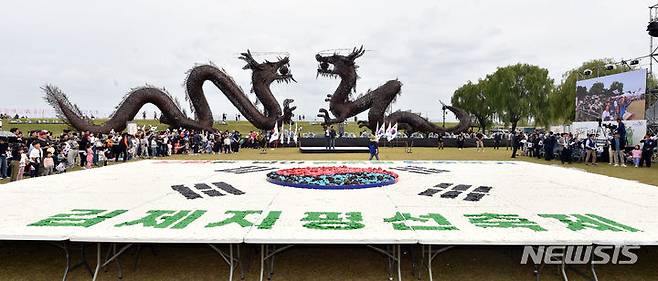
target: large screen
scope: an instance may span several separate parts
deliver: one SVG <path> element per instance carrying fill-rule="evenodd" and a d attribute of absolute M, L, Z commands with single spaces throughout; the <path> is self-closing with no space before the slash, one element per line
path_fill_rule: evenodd
<path fill-rule="evenodd" d="M 646 69 L 640 69 L 623 73 L 578 81 L 576 85 L 576 121 L 596 121 L 600 119 L 604 121 L 612 121 L 618 118 L 625 120 L 645 120 L 645 111 L 646 73 Z"/>

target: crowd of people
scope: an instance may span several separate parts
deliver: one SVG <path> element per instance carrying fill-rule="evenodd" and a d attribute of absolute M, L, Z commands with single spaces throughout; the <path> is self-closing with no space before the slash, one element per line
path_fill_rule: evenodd
<path fill-rule="evenodd" d="M 264 133 L 253 131 L 243 136 L 237 131 L 210 132 L 180 129 L 157 131 L 152 128 L 143 128 L 132 134 L 114 132 L 99 135 L 88 132 L 79 132 L 66 131 L 56 137 L 49 131 L 33 131 L 25 135 L 19 129 L 10 129 L 12 133 L 16 135 L 16 139 L 10 142 L 5 139 L 0 139 L 0 179 L 11 178 L 11 181 L 21 180 L 26 174 L 32 177 L 44 176 L 65 172 L 75 166 L 85 169 L 107 165 L 109 161 L 125 161 L 141 158 L 163 157 L 179 154 L 223 154 L 238 153 L 241 148 L 259 149 L 268 145 L 269 132 Z"/>
<path fill-rule="evenodd" d="M 48 131 L 33 131 L 25 135 L 17 129 L 9 130 L 18 137 L 11 143 L 0 138 L 0 179 L 11 177 L 11 181 L 21 180 L 25 175 L 36 177 L 65 172 L 76 166 L 86 169 L 107 165 L 109 161 L 127 161 L 132 159 L 162 157 L 178 154 L 224 154 L 237 153 L 243 148 L 261 149 L 278 146 L 280 139 L 271 136 L 273 131 L 252 131 L 245 135 L 237 131 L 210 132 L 180 129 L 157 131 L 155 127 L 148 128 L 144 127 L 131 134 L 114 132 L 98 135 L 88 132 L 79 132 L 66 131 L 56 137 Z M 630 147 L 626 142 L 626 132 L 624 122 L 618 118 L 617 125 L 608 129 L 604 136 L 593 134 L 575 136 L 571 133 L 557 133 L 540 131 L 508 133 L 496 131 L 489 135 L 479 132 L 438 135 L 438 145 L 441 150 L 444 145 L 444 139 L 453 138 L 459 151 L 463 149 L 467 140 L 473 139 L 477 151 L 485 151 L 485 138 L 497 150 L 504 146 L 512 152 L 512 158 L 522 155 L 529 157 L 543 158 L 548 161 L 559 159 L 562 163 L 583 162 L 589 165 L 598 165 L 597 161 L 608 161 L 609 165 L 625 167 L 631 165 L 638 167 L 651 167 L 651 160 L 657 145 L 655 136 L 647 134 L 640 144 Z M 344 128 L 339 127 L 338 131 L 332 126 L 327 126 L 324 133 L 327 149 L 334 149 L 338 138 L 344 134 Z M 369 143 L 370 159 L 379 159 L 379 142 L 369 135 Z"/>
<path fill-rule="evenodd" d="M 640 143 L 630 149 L 626 141 L 626 131 L 624 123 L 618 118 L 618 124 L 613 128 L 607 128 L 604 136 L 590 133 L 583 137 L 575 136 L 571 133 L 556 134 L 552 132 L 545 132 L 538 131 L 528 134 L 521 132 L 510 134 L 508 143 L 512 146 L 507 148 L 512 150 L 512 158 L 516 158 L 518 151 L 524 156 L 542 158 L 548 161 L 559 159 L 562 163 L 583 162 L 587 165 L 597 165 L 597 159 L 601 159 L 616 167 L 627 167 L 627 164 L 631 164 L 635 167 L 651 167 L 651 162 L 656 146 L 656 137 L 648 132 Z"/>

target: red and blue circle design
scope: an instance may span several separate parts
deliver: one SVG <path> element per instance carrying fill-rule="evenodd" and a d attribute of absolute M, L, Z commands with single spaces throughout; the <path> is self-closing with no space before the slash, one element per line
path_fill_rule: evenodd
<path fill-rule="evenodd" d="M 267 174 L 267 180 L 272 183 L 279 185 L 299 188 L 333 190 L 358 189 L 387 186 L 396 183 L 398 179 L 398 175 L 396 173 L 379 168 L 362 168 L 341 166 L 335 167 L 312 167 L 281 169 Z"/>

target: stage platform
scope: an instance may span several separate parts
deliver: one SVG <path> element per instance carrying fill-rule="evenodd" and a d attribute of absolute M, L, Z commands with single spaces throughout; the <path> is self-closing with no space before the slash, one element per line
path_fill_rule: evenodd
<path fill-rule="evenodd" d="M 566 168 L 521 162 L 457 161 L 401 161 L 383 162 L 349 161 L 140 161 L 101 168 L 25 180 L 0 186 L 0 240 L 24 240 L 132 243 L 137 242 L 170 243 L 367 244 L 414 244 L 469 245 L 623 244 L 658 245 L 658 187 Z M 267 173 L 285 168 L 320 166 L 378 167 L 398 174 L 397 183 L 382 187 L 348 190 L 313 190 L 275 185 L 266 180 Z"/>
<path fill-rule="evenodd" d="M 299 147 L 300 152 L 303 153 L 369 153 L 369 148 L 367 147 L 337 147 L 333 149 L 328 149 L 325 147 Z"/>
<path fill-rule="evenodd" d="M 440 252 L 461 245 L 658 245 L 658 187 L 571 169 L 525 162 L 469 161 L 154 161 L 132 162 L 87 170 L 25 180 L 0 186 L 0 240 L 46 241 L 64 248 L 67 266 L 63 278 L 74 268 L 69 252 L 70 245 L 96 244 L 95 281 L 103 268 L 114 262 L 131 247 L 145 243 L 206 244 L 228 264 L 228 279 L 232 280 L 236 268 L 244 276 L 239 252 L 241 243 L 254 244 L 260 246 L 260 280 L 271 277 L 273 257 L 295 245 L 306 244 L 345 245 L 363 245 L 383 254 L 387 259 L 388 269 L 397 269 L 397 280 L 401 280 L 402 245 L 419 250 L 421 262 L 411 261 L 418 274 L 425 263 L 432 281 L 432 261 Z M 326 171 L 328 166 L 335 170 L 374 171 L 369 179 L 390 185 L 366 188 L 359 187 L 354 178 L 343 177 L 354 189 L 321 190 L 277 185 L 267 180 L 269 173 L 287 174 L 301 186 L 311 183 L 330 184 L 338 178 L 327 179 L 316 171 Z M 83 256 L 80 263 L 89 265 Z"/>

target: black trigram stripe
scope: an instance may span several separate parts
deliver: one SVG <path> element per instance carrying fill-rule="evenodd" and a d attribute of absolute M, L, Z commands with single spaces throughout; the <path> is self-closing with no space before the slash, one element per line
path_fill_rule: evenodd
<path fill-rule="evenodd" d="M 437 193 L 444 191 L 444 190 L 452 185 L 452 183 L 439 183 L 434 186 L 434 188 L 429 188 L 426 190 L 418 194 L 418 195 L 429 196 L 433 196 Z"/>
<path fill-rule="evenodd" d="M 185 186 L 181 185 L 174 185 L 170 187 L 172 188 L 172 189 L 178 192 L 186 198 L 189 199 L 193 199 L 202 198 L 202 196 L 196 193 L 189 188 Z"/>
<path fill-rule="evenodd" d="M 453 190 L 458 191 L 464 191 L 468 190 L 471 186 L 471 185 L 460 184 L 455 186 L 451 189 Z"/>
<path fill-rule="evenodd" d="M 224 194 L 214 189 L 209 189 L 207 190 L 203 190 L 202 192 L 211 197 L 216 197 L 223 196 Z"/>
<path fill-rule="evenodd" d="M 483 198 L 483 197 L 488 194 L 480 193 L 470 193 L 466 195 L 466 198 L 464 198 L 464 201 L 478 201 Z"/>
<path fill-rule="evenodd" d="M 274 167 L 253 166 L 245 166 L 243 167 L 228 169 L 216 170 L 216 172 L 224 172 L 236 174 L 242 174 L 256 172 L 266 171 L 270 170 L 279 169 Z"/>
<path fill-rule="evenodd" d="M 244 192 L 235 188 L 231 185 L 227 183 L 223 182 L 216 182 L 212 184 L 229 194 L 238 195 L 246 194 Z"/>
<path fill-rule="evenodd" d="M 472 192 L 483 193 L 489 193 L 492 188 L 493 187 L 487 186 L 479 186 L 479 187 L 472 191 Z"/>
<path fill-rule="evenodd" d="M 432 174 L 439 173 L 448 172 L 447 170 L 443 170 L 439 169 L 429 168 L 414 166 L 406 166 L 404 167 L 395 167 L 390 169 L 392 169 L 409 172 L 413 173 L 424 174 Z"/>
<path fill-rule="evenodd" d="M 448 198 L 453 199 L 460 195 L 463 192 L 459 191 L 456 191 L 453 190 L 446 192 L 441 195 L 441 198 Z"/>
<path fill-rule="evenodd" d="M 447 188 L 452 185 L 452 183 L 441 183 L 434 186 L 435 187 L 442 189 L 443 189 Z"/>
<path fill-rule="evenodd" d="M 206 190 L 211 189 L 213 188 L 208 185 L 203 183 L 199 183 L 201 184 L 196 184 L 194 185 L 197 190 Z"/>
<path fill-rule="evenodd" d="M 430 188 L 424 191 L 419 193 L 418 195 L 429 196 L 431 197 L 432 196 L 441 191 L 443 191 L 440 189 L 436 189 Z"/>

